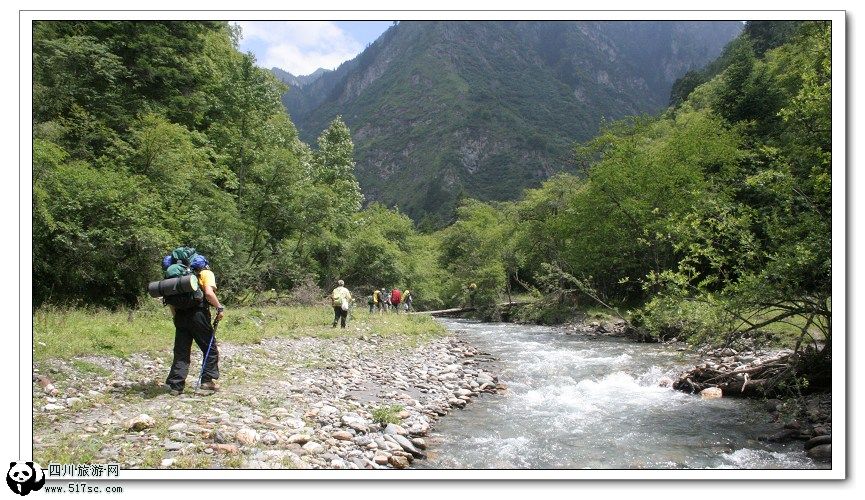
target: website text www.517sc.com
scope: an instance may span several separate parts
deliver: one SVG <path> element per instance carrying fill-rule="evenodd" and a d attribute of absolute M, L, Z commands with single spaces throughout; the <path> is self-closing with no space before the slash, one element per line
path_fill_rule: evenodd
<path fill-rule="evenodd" d="M 43 489 L 45 493 L 51 494 L 52 493 L 123 493 L 123 486 L 101 485 L 93 485 L 83 482 L 70 482 L 65 485 L 53 485 L 49 483 L 46 483 Z"/>

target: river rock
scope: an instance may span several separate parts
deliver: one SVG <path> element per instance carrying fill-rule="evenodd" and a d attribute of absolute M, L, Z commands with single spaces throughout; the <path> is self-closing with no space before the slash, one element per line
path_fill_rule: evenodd
<path fill-rule="evenodd" d="M 175 441 L 170 440 L 166 440 L 166 441 L 163 446 L 168 451 L 178 451 L 182 449 L 184 445 L 182 443 Z"/>
<path fill-rule="evenodd" d="M 302 429 L 305 425 L 304 420 L 297 418 L 288 418 L 283 420 L 283 424 L 292 429 Z"/>
<path fill-rule="evenodd" d="M 153 418 L 146 414 L 141 414 L 126 421 L 124 425 L 127 430 L 138 431 L 154 427 L 156 423 Z"/>
<path fill-rule="evenodd" d="M 404 428 L 398 425 L 393 423 L 389 423 L 384 430 L 384 434 L 392 434 L 407 435 L 408 433 Z"/>
<path fill-rule="evenodd" d="M 325 452 L 325 448 L 322 444 L 312 441 L 310 441 L 303 445 L 303 449 L 309 453 L 314 454 L 319 454 Z"/>
<path fill-rule="evenodd" d="M 261 442 L 266 445 L 273 445 L 278 443 L 279 439 L 277 435 L 273 432 L 266 432 L 261 438 Z"/>
<path fill-rule="evenodd" d="M 812 438 L 805 443 L 804 448 L 806 451 L 816 446 L 828 444 L 831 444 L 832 440 L 831 435 L 819 435 Z"/>
<path fill-rule="evenodd" d="M 722 389 L 715 387 L 710 387 L 705 389 L 700 392 L 701 399 L 715 399 L 722 398 Z"/>
<path fill-rule="evenodd" d="M 239 453 L 239 449 L 236 445 L 228 443 L 226 444 L 221 443 L 217 443 L 212 445 L 213 449 L 218 452 L 228 454 L 235 454 Z"/>
<path fill-rule="evenodd" d="M 414 456 L 418 458 L 425 458 L 425 454 L 416 448 L 408 439 L 403 436 L 399 435 L 391 435 L 390 437 L 406 451 L 410 453 Z"/>
<path fill-rule="evenodd" d="M 373 462 L 379 465 L 387 465 L 389 462 L 390 455 L 383 452 L 382 452 L 374 454 Z"/>
<path fill-rule="evenodd" d="M 353 437 L 352 434 L 346 431 L 337 431 L 333 433 L 332 432 L 331 436 L 336 439 L 342 441 L 351 441 Z"/>
<path fill-rule="evenodd" d="M 317 416 L 321 416 L 328 417 L 335 414 L 339 412 L 339 411 L 336 407 L 328 405 L 324 405 L 319 410 Z"/>
<path fill-rule="evenodd" d="M 427 448 L 426 441 L 422 438 L 417 437 L 419 438 L 415 438 L 411 439 L 411 443 L 419 449 L 423 450 Z"/>
<path fill-rule="evenodd" d="M 184 431 L 188 428 L 188 424 L 181 422 L 182 423 L 178 423 L 171 425 L 168 429 L 168 431 Z"/>
<path fill-rule="evenodd" d="M 166 468 L 170 467 L 175 463 L 175 459 L 171 458 L 166 458 L 161 461 L 161 467 Z"/>
<path fill-rule="evenodd" d="M 43 406 L 43 410 L 50 411 L 61 410 L 66 408 L 64 406 L 52 403 L 49 403 Z"/>
<path fill-rule="evenodd" d="M 400 469 L 406 469 L 409 465 L 409 461 L 407 457 L 395 455 L 391 455 L 388 460 L 388 463 L 394 467 Z"/>
<path fill-rule="evenodd" d="M 235 439 L 240 443 L 247 446 L 250 446 L 256 443 L 259 439 L 257 431 L 251 428 L 243 428 L 237 431 L 235 435 Z"/>
<path fill-rule="evenodd" d="M 342 416 L 341 420 L 343 424 L 359 432 L 369 432 L 369 427 L 367 421 L 362 417 L 352 414 L 346 414 Z"/>
<path fill-rule="evenodd" d="M 832 444 L 821 444 L 811 448 L 806 451 L 807 456 L 815 460 L 822 461 L 830 461 L 832 458 Z"/>
<path fill-rule="evenodd" d="M 294 434 L 288 437 L 288 443 L 293 443 L 302 445 L 308 442 L 312 439 L 310 435 L 306 434 Z"/>

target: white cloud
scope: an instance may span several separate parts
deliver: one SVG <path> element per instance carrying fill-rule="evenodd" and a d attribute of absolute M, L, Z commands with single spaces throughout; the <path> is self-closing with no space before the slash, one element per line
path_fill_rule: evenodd
<path fill-rule="evenodd" d="M 305 75 L 313 72 L 318 68 L 333 69 L 341 63 L 354 57 L 363 49 L 362 45 L 334 23 L 326 21 L 243 21 L 235 23 L 242 28 L 242 39 L 241 46 L 260 46 L 261 50 L 254 50 L 259 65 L 266 68 L 277 67 L 290 72 L 295 75 Z"/>

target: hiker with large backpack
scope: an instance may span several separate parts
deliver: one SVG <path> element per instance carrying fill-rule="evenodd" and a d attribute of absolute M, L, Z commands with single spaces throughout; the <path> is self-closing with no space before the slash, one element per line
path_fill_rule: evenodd
<path fill-rule="evenodd" d="M 331 294 L 331 299 L 334 312 L 334 319 L 332 325 L 334 329 L 339 321 L 341 324 L 341 328 L 346 328 L 346 322 L 352 299 L 352 297 L 348 289 L 344 287 L 344 280 L 338 280 L 338 287 L 333 290 Z"/>
<path fill-rule="evenodd" d="M 219 377 L 218 361 L 219 356 L 215 334 L 215 325 L 224 317 L 224 309 L 215 293 L 217 287 L 215 275 L 210 269 L 207 259 L 202 255 L 197 254 L 194 249 L 187 247 L 180 247 L 163 261 L 163 266 L 169 264 L 164 273 L 166 279 L 189 277 L 187 281 L 197 281 L 196 290 L 164 296 L 164 302 L 171 310 L 175 327 L 174 356 L 170 371 L 166 381 L 172 395 L 179 395 L 183 391 L 189 368 L 192 342 L 196 343 L 201 350 L 204 357 L 199 382 L 199 390 L 210 392 L 219 389 L 216 381 Z M 215 307 L 217 312 L 215 320 L 212 325 L 210 307 Z"/>
<path fill-rule="evenodd" d="M 397 314 L 399 313 L 400 305 L 402 298 L 400 290 L 398 288 L 394 288 L 391 292 L 390 299 L 391 304 L 394 310 Z"/>

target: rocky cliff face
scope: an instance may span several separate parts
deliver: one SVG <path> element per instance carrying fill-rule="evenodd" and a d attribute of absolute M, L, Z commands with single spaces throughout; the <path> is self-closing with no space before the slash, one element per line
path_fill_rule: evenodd
<path fill-rule="evenodd" d="M 417 220 L 428 214 L 446 221 L 458 197 L 464 194 L 483 199 L 512 199 L 556 172 L 570 169 L 570 150 L 574 142 L 592 138 L 602 121 L 661 110 L 668 101 L 672 84 L 688 70 L 703 66 L 743 29 L 739 22 L 486 22 L 402 22 L 387 31 L 356 58 L 304 85 L 293 85 L 282 99 L 305 140 L 313 140 L 334 116 L 341 115 L 352 130 L 357 152 L 357 174 L 367 198 L 398 206 Z"/>

